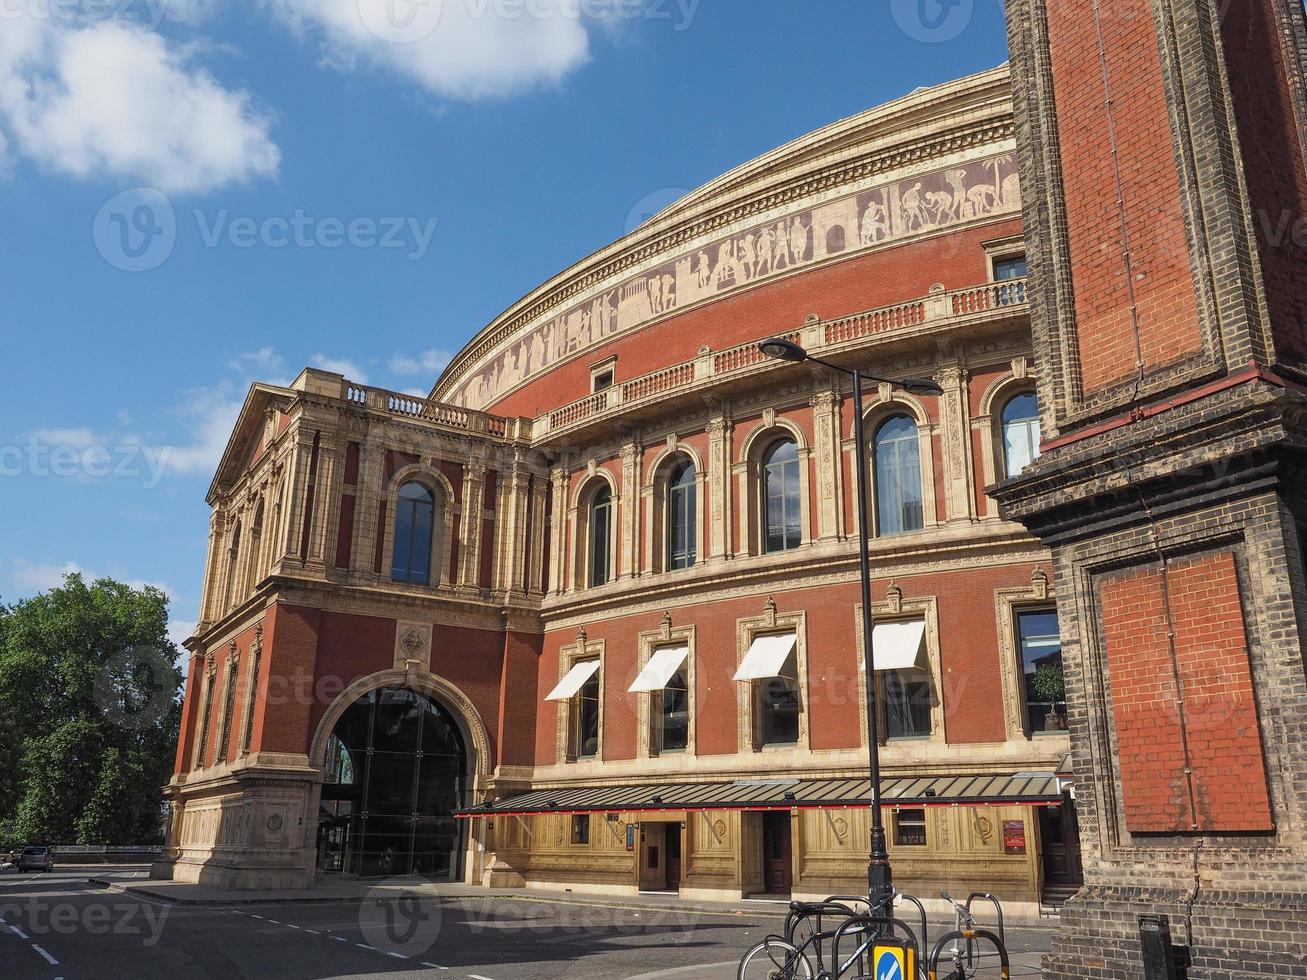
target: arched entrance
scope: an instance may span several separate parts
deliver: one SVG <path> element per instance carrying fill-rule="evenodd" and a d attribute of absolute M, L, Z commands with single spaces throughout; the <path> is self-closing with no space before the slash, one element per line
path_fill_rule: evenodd
<path fill-rule="evenodd" d="M 467 749 L 460 728 L 448 710 L 427 695 L 404 687 L 386 687 L 368 691 L 348 705 L 335 723 L 326 745 L 317 839 L 318 870 L 364 875 L 418 874 L 434 878 L 460 880 L 464 829 L 451 813 L 467 801 L 469 770 Z"/>

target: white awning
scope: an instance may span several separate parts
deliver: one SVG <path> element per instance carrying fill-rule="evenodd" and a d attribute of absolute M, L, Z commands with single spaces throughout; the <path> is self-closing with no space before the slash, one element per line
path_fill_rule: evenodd
<path fill-rule="evenodd" d="M 661 690 L 666 687 L 673 676 L 680 668 L 688 656 L 688 645 L 681 645 L 663 648 L 656 651 L 628 689 L 629 692 L 647 692 Z"/>
<path fill-rule="evenodd" d="M 597 659 L 576 663 L 562 679 L 559 683 L 546 697 L 545 701 L 565 701 L 576 695 L 583 685 L 598 671 L 600 664 Z"/>
<path fill-rule="evenodd" d="M 756 636 L 734 676 L 735 681 L 746 681 L 769 678 L 780 676 L 781 671 L 789 655 L 794 651 L 796 644 L 796 633 L 790 633 Z"/>
<path fill-rule="evenodd" d="M 907 621 L 878 623 L 873 626 L 873 662 L 876 670 L 905 670 L 922 666 L 924 649 L 925 627 L 924 619 Z M 860 659 L 860 664 L 865 670 L 865 659 Z"/>

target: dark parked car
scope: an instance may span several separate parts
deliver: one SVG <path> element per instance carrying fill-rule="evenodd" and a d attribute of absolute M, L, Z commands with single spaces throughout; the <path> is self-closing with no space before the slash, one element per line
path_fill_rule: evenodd
<path fill-rule="evenodd" d="M 49 871 L 54 871 L 54 854 L 51 848 L 44 846 L 26 846 L 22 851 L 17 860 L 17 868 L 19 872 L 32 870 Z"/>

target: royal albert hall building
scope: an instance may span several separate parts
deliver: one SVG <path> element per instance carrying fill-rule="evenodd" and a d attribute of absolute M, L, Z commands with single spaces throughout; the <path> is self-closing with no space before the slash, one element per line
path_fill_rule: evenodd
<path fill-rule="evenodd" d="M 253 386 L 209 493 L 212 517 L 201 620 L 192 639 L 167 851 L 155 874 L 237 888 L 307 887 L 323 876 L 416 874 L 494 886 L 603 892 L 672 891 L 700 899 L 845 894 L 865 888 L 869 821 L 854 467 L 869 476 L 877 689 L 888 835 L 897 886 L 922 896 L 985 889 L 1030 910 L 1081 882 L 1053 573 L 1044 546 L 1001 516 L 986 490 L 1021 472 L 1040 452 L 1011 90 L 1006 67 L 904 97 L 826 127 L 731 170 L 537 288 L 474 336 L 422 400 L 308 368 L 289 387 Z M 856 445 L 850 380 L 821 366 L 766 360 L 756 343 L 778 334 L 831 362 L 891 379 L 930 377 L 943 393 L 922 398 L 873 382 L 863 401 L 867 445 Z"/>

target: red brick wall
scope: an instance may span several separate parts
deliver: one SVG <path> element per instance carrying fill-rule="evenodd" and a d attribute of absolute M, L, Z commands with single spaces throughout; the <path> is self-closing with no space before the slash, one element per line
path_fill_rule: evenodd
<path fill-rule="evenodd" d="M 1241 0 L 1225 5 L 1222 32 L 1245 172 L 1252 203 L 1276 342 L 1282 352 L 1307 359 L 1307 277 L 1301 273 L 1307 265 L 1307 169 L 1303 157 L 1303 134 L 1299 130 L 1290 97 L 1285 53 L 1278 36 L 1271 0 Z"/>
<path fill-rule="evenodd" d="M 1100 594 L 1127 828 L 1133 833 L 1209 831 L 1268 831 L 1273 829 L 1262 747 L 1234 555 L 1223 553 L 1172 563 L 1166 590 L 1159 570 L 1135 571 L 1103 581 Z M 1167 634 L 1168 594 L 1184 708 L 1181 713 Z M 1184 772 L 1186 745 L 1193 784 L 1193 806 Z"/>
<path fill-rule="evenodd" d="M 939 620 L 941 665 L 946 732 L 949 743 L 1003 742 L 1005 735 L 994 590 L 1027 585 L 1034 567 L 1027 564 L 896 578 L 906 600 L 935 595 Z M 779 613 L 806 610 L 808 674 L 804 688 L 812 749 L 857 747 L 862 709 L 858 696 L 855 615 L 858 593 L 856 582 L 843 585 L 774 593 Z M 732 678 L 738 663 L 736 619 L 761 615 L 764 598 L 748 598 L 672 608 L 674 626 L 696 625 L 694 722 L 697 755 L 733 754 L 738 751 L 737 683 Z M 587 625 L 589 641 L 605 641 L 603 687 L 603 757 L 611 761 L 636 757 L 638 701 L 627 689 L 637 673 L 638 633 L 660 627 L 662 610 Z M 558 705 L 542 700 L 558 681 L 559 649 L 576 642 L 575 630 L 561 630 L 545 635 L 537 687 L 536 764 L 555 763 Z M 889 580 L 874 581 L 874 596 L 883 597 Z"/>
<path fill-rule="evenodd" d="M 493 405 L 490 410 L 502 415 L 534 417 L 590 394 L 590 365 L 615 354 L 618 358 L 616 379 L 620 382 L 695 357 L 701 344 L 719 350 L 801 325 L 811 312 L 827 319 L 924 296 L 937 281 L 951 289 L 981 284 L 989 278 L 982 241 L 1021 234 L 1021 219 L 1013 218 L 831 264 L 727 297 L 630 333 L 559 366 Z"/>
<path fill-rule="evenodd" d="M 356 498 L 354 494 L 342 494 L 337 531 L 335 566 L 347 570 L 351 564 L 351 554 Z"/>
<path fill-rule="evenodd" d="M 1102 22 L 1132 254 L 1144 359 L 1149 368 L 1167 364 L 1201 348 L 1177 169 L 1175 163 L 1157 39 L 1150 0 L 1102 0 Z M 1047 5 L 1070 255 L 1075 279 L 1075 309 L 1084 389 L 1089 393 L 1134 374 L 1136 358 L 1111 154 L 1107 111 L 1104 104 L 1101 56 L 1087 3 L 1056 2 Z"/>

